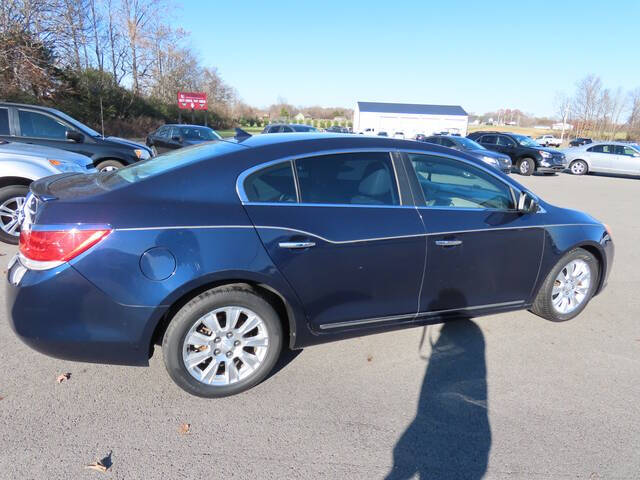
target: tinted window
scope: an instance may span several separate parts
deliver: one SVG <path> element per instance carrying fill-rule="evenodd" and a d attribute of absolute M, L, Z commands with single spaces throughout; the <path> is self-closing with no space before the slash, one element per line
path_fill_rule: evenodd
<path fill-rule="evenodd" d="M 426 142 L 440 145 L 441 143 L 441 138 L 437 137 L 429 137 L 425 139 Z"/>
<path fill-rule="evenodd" d="M 294 124 L 293 129 L 298 132 L 316 132 L 317 130 L 315 127 L 303 125 L 295 125 Z M 339 131 L 341 130 L 337 127 L 333 127 L 332 126 L 331 131 Z"/>
<path fill-rule="evenodd" d="M 268 133 L 277 133 L 282 130 L 280 126 L 273 126 L 269 129 Z"/>
<path fill-rule="evenodd" d="M 169 127 L 164 126 L 157 130 L 156 135 L 157 136 L 163 138 L 164 138 L 168 137 L 169 129 Z"/>
<path fill-rule="evenodd" d="M 302 203 L 386 205 L 399 205 L 394 173 L 389 154 L 380 152 L 356 153 L 328 155 L 295 160 L 300 189 Z"/>
<path fill-rule="evenodd" d="M 426 205 L 434 207 L 510 209 L 514 209 L 513 200 L 510 188 L 492 175 L 465 163 L 435 156 L 410 154 L 409 156 L 425 196 Z"/>
<path fill-rule="evenodd" d="M 515 146 L 515 142 L 514 142 L 506 136 L 500 135 L 497 139 L 497 144 L 503 146 Z"/>
<path fill-rule="evenodd" d="M 0 108 L 0 135 L 9 135 L 10 133 L 9 128 L 8 113 L 8 109 L 4 108 Z"/>
<path fill-rule="evenodd" d="M 497 136 L 495 135 L 485 135 L 481 137 L 480 142 L 480 143 L 494 145 L 497 143 Z"/>
<path fill-rule="evenodd" d="M 455 147 L 457 145 L 451 140 L 446 138 L 442 138 L 441 141 L 443 146 L 451 148 Z"/>
<path fill-rule="evenodd" d="M 291 127 L 287 126 L 281 126 L 280 128 L 280 132 L 284 132 L 289 133 L 294 131 Z"/>
<path fill-rule="evenodd" d="M 292 168 L 290 162 L 284 162 L 284 163 L 258 171 L 248 176 L 244 183 L 245 192 L 249 201 L 256 202 L 296 202 L 296 194 Z"/>
<path fill-rule="evenodd" d="M 638 154 L 638 152 L 632 148 L 628 146 L 624 146 L 618 145 L 616 146 L 615 147 L 615 153 L 618 155 L 623 155 L 632 157 Z"/>
<path fill-rule="evenodd" d="M 597 145 L 588 149 L 589 152 L 601 153 L 614 154 L 615 152 L 615 146 L 613 145 Z"/>
<path fill-rule="evenodd" d="M 66 131 L 69 129 L 66 125 L 50 116 L 31 111 L 23 110 L 19 110 L 19 119 L 21 136 L 57 139 L 62 140 L 66 140 Z"/>

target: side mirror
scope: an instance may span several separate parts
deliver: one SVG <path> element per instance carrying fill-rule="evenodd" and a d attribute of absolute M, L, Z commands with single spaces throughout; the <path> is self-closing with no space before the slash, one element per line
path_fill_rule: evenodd
<path fill-rule="evenodd" d="M 177 142 L 182 143 L 182 137 L 180 136 L 172 136 L 172 140 Z"/>
<path fill-rule="evenodd" d="M 539 207 L 538 199 L 528 192 L 521 192 L 520 197 L 519 195 L 517 210 L 522 213 L 534 213 L 538 211 Z"/>
<path fill-rule="evenodd" d="M 77 143 L 82 143 L 84 140 L 84 135 L 81 133 L 77 131 L 73 130 L 67 130 L 65 133 L 65 139 L 73 141 Z"/>

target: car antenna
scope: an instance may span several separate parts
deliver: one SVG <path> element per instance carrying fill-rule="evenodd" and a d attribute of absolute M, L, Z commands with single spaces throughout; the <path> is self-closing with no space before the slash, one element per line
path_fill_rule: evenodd
<path fill-rule="evenodd" d="M 239 141 L 241 141 L 251 137 L 252 135 L 244 130 L 240 128 L 235 128 L 236 133 L 234 138 Z"/>

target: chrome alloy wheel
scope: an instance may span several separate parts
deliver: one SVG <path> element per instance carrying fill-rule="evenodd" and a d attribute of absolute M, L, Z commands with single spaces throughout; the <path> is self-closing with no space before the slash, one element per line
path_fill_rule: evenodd
<path fill-rule="evenodd" d="M 588 264 L 584 260 L 576 259 L 567 264 L 565 267 L 561 269 L 554 282 L 552 293 L 552 300 L 553 308 L 558 312 L 562 314 L 567 314 L 572 312 L 582 304 L 587 297 L 591 282 L 591 271 Z"/>
<path fill-rule="evenodd" d="M 584 162 L 578 161 L 572 163 L 570 169 L 572 174 L 579 175 L 583 174 L 585 171 L 585 166 Z"/>
<path fill-rule="evenodd" d="M 110 165 L 109 165 L 100 169 L 100 172 L 112 172 L 118 170 L 118 168 L 114 166 Z"/>
<path fill-rule="evenodd" d="M 0 228 L 6 233 L 16 237 L 20 235 L 20 225 L 23 213 L 22 212 L 25 201 L 25 197 L 12 197 L 3 202 L 0 206 Z"/>
<path fill-rule="evenodd" d="M 197 380 L 208 385 L 230 385 L 248 377 L 259 368 L 265 358 L 269 344 L 269 337 L 264 321 L 254 312 L 246 308 L 237 306 L 227 306 L 208 313 L 197 320 L 187 333 L 183 343 L 182 356 L 185 368 Z"/>
<path fill-rule="evenodd" d="M 526 175 L 529 171 L 529 162 L 527 161 L 523 161 L 521 162 L 519 167 L 520 171 L 521 174 L 525 174 Z"/>

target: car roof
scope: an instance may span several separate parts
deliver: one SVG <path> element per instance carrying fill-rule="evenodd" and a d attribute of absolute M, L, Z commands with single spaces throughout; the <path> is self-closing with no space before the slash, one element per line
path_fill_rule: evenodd
<path fill-rule="evenodd" d="M 57 113 L 61 111 L 51 107 L 41 106 L 43 105 L 27 104 L 11 102 L 0 102 L 0 106 L 13 107 L 22 107 L 36 109 L 50 112 L 51 113 Z"/>
<path fill-rule="evenodd" d="M 591 147 L 599 145 L 614 145 L 627 146 L 631 146 L 638 145 L 631 142 L 609 141 L 597 141 L 595 142 L 591 142 L 593 143 L 582 145 L 585 147 Z"/>

